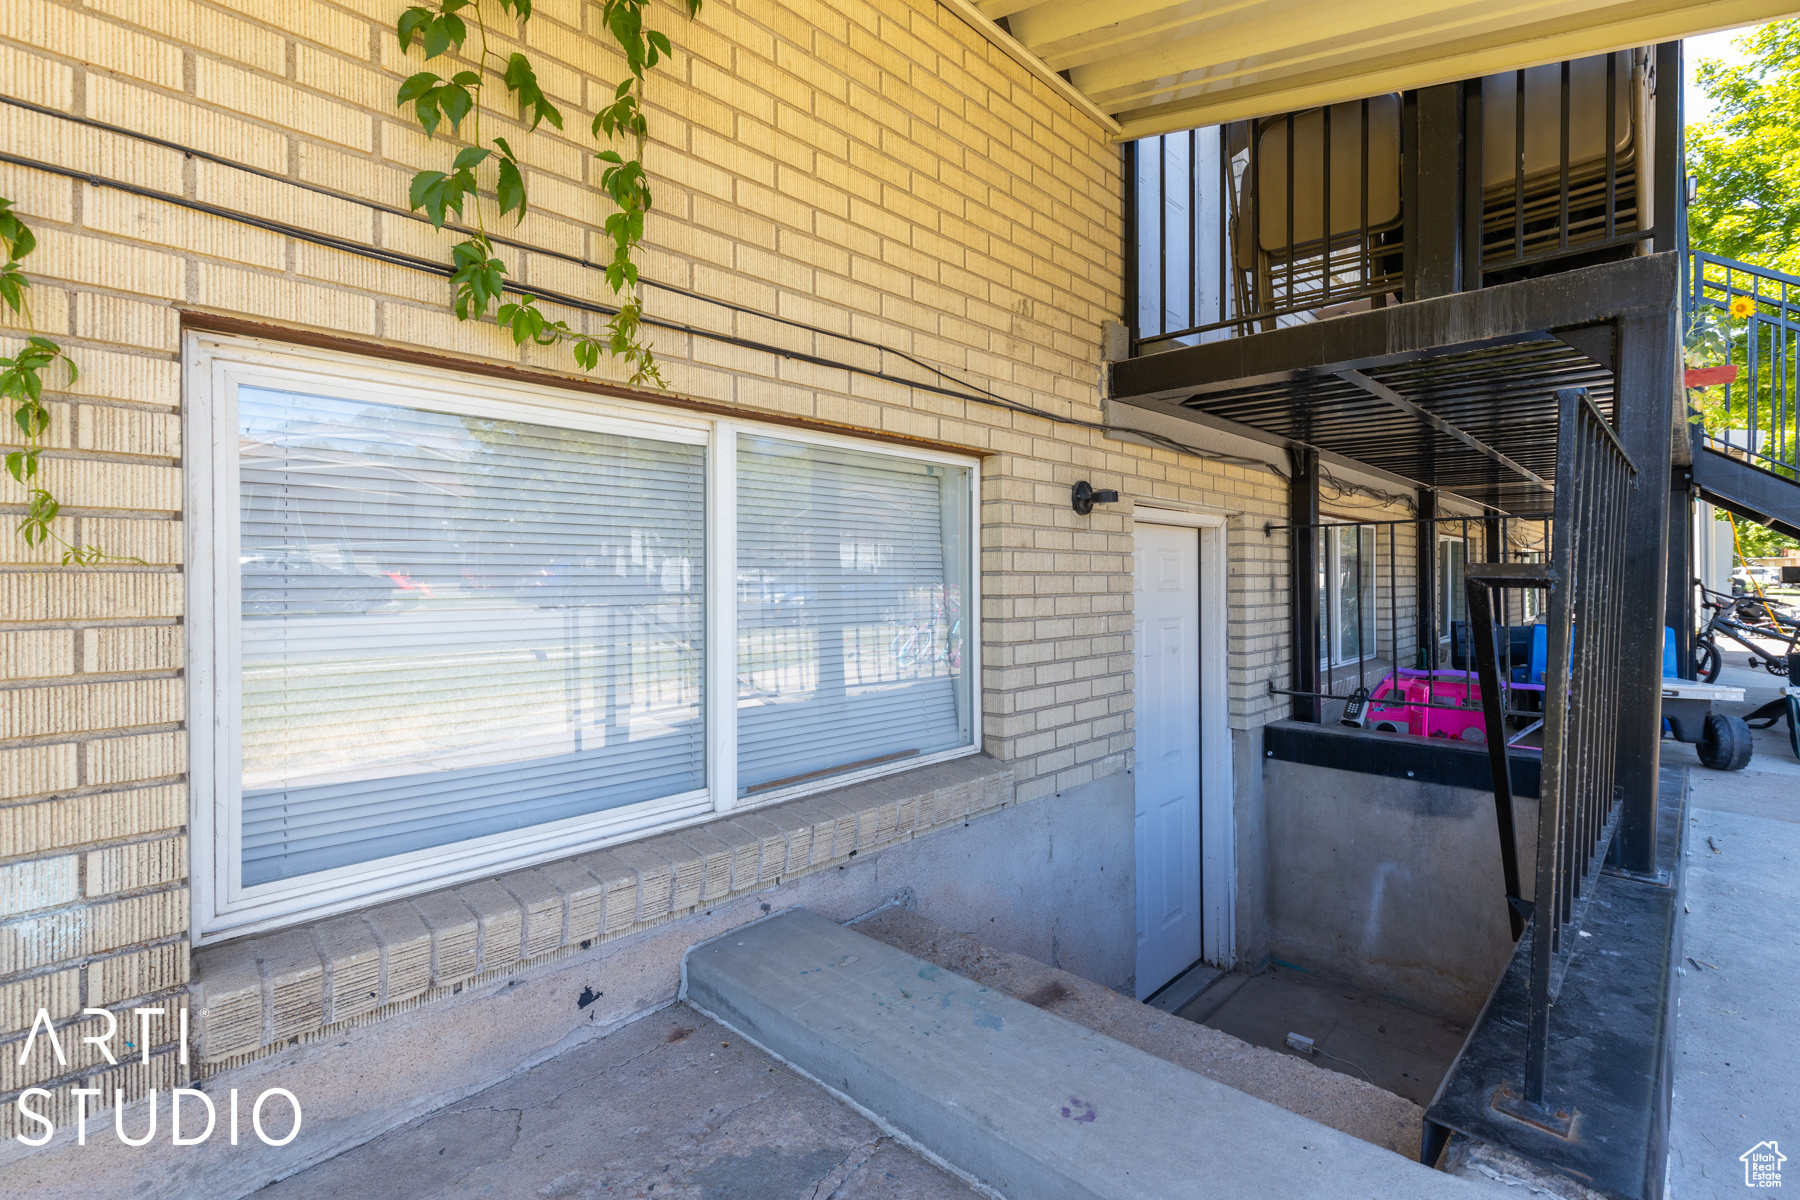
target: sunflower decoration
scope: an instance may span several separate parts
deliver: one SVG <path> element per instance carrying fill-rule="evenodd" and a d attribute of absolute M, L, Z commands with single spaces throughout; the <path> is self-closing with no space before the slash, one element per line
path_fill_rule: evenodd
<path fill-rule="evenodd" d="M 1739 295 L 1733 297 L 1730 301 L 1728 307 L 1729 314 L 1734 318 L 1743 319 L 1753 315 L 1756 308 L 1755 300 L 1751 296 Z"/>

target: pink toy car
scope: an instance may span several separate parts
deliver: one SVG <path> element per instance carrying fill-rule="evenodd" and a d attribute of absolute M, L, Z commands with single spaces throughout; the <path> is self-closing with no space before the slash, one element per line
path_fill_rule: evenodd
<path fill-rule="evenodd" d="M 1428 737 L 1455 738 L 1474 743 L 1486 742 L 1485 720 L 1477 674 L 1463 671 L 1402 669 L 1389 674 L 1373 690 L 1365 711 L 1364 724 L 1369 729 Z"/>

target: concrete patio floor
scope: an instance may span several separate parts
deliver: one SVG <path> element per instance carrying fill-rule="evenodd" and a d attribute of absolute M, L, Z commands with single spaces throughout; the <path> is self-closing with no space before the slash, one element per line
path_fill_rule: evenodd
<path fill-rule="evenodd" d="M 1744 771 L 1729 774 L 1700 767 L 1691 747 L 1665 741 L 1663 762 L 1693 764 L 1686 843 L 1682 976 L 1680 986 L 1667 1200 L 1699 1200 L 1747 1194 L 1741 1155 L 1762 1141 L 1776 1141 L 1793 1161 L 1783 1181 L 1790 1188 L 1800 1182 L 1800 1097 L 1800 882 L 1800 772 L 1783 723 L 1754 733 L 1755 753 Z M 1747 703 L 1723 711 L 1745 713 L 1776 695 L 1782 680 L 1744 667 L 1744 654 L 1733 652 L 1719 682 L 1747 687 Z"/>
<path fill-rule="evenodd" d="M 259 1200 L 314 1200 L 323 1196 L 367 1200 L 665 1200 L 975 1200 L 979 1193 L 879 1132 L 867 1119 L 693 1010 L 676 1004 L 575 1048 L 509 1080 L 255 1193 Z"/>

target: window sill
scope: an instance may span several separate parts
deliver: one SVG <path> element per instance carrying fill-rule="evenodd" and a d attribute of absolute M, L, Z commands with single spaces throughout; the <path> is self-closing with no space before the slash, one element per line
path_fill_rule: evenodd
<path fill-rule="evenodd" d="M 194 958 L 194 1006 L 199 1014 L 200 1060 L 217 1067 L 345 1024 L 393 1015 L 536 962 L 572 954 L 775 882 L 804 875 L 1004 805 L 1012 799 L 1011 769 L 980 754 L 856 783 L 579 856 L 398 900 L 301 926 L 202 948 Z"/>

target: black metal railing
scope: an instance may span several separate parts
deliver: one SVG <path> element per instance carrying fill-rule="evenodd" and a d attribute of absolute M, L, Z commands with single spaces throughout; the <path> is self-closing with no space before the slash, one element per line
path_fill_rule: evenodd
<path fill-rule="evenodd" d="M 1685 300 L 1691 362 L 1738 367 L 1737 380 L 1689 394 L 1700 422 L 1699 434 L 1703 445 L 1791 479 L 1800 480 L 1800 439 L 1796 435 L 1795 387 L 1800 337 L 1800 277 L 1698 251 L 1690 253 Z"/>
<path fill-rule="evenodd" d="M 1144 139 L 1133 144 L 1128 175 L 1136 252 L 1132 310 L 1133 353 L 1151 353 L 1413 300 L 1423 243 L 1450 245 L 1466 289 L 1632 250 L 1652 233 L 1646 208 L 1653 152 L 1648 142 L 1649 54 L 1639 49 L 1463 81 L 1450 119 L 1423 135 L 1413 93 L 1398 93 Z M 1463 178 L 1460 194 L 1421 186 L 1420 171 Z"/>
<path fill-rule="evenodd" d="M 1137 326 L 1139 343 L 1189 344 L 1316 318 L 1317 311 L 1360 300 L 1384 303 L 1402 290 L 1400 97 L 1389 95 L 1323 108 L 1149 138 L 1135 144 L 1138 247 Z"/>
<path fill-rule="evenodd" d="M 1469 170 L 1480 169 L 1480 217 L 1468 225 L 1469 256 L 1485 275 L 1507 274 L 1569 256 L 1636 244 L 1647 235 L 1650 222 L 1641 219 L 1639 199 L 1648 193 L 1646 171 L 1651 157 L 1645 138 L 1647 56 L 1639 52 L 1618 52 L 1486 77 L 1465 90 L 1465 140 Z"/>
<path fill-rule="evenodd" d="M 1549 551 L 1550 514 L 1418 517 L 1380 520 L 1326 520 L 1309 525 L 1268 524 L 1264 536 L 1287 533 L 1292 547 L 1312 546 L 1314 587 L 1299 598 L 1306 610 L 1296 614 L 1297 642 L 1312 641 L 1311 653 L 1294 644 L 1292 687 L 1271 686 L 1271 693 L 1295 697 L 1298 719 L 1345 722 L 1385 732 L 1479 740 L 1486 737 L 1481 721 L 1455 720 L 1433 710 L 1456 710 L 1466 717 L 1473 706 L 1474 670 L 1463 581 L 1468 571 L 1489 560 L 1515 564 L 1541 563 Z M 1511 631 L 1501 656 L 1510 684 L 1516 674 L 1519 689 L 1509 689 L 1503 709 L 1514 719 L 1505 736 L 1509 744 L 1533 746 L 1543 709 L 1533 685 L 1533 629 L 1545 619 L 1537 597 L 1520 594 L 1502 612 Z M 1541 676 L 1544 638 L 1537 637 L 1536 674 Z"/>
<path fill-rule="evenodd" d="M 1622 807 L 1614 773 L 1623 719 L 1627 718 L 1623 632 L 1628 601 L 1625 589 L 1628 499 L 1637 470 L 1612 426 L 1582 389 L 1559 391 L 1558 452 L 1549 564 L 1470 568 L 1466 585 L 1490 743 L 1503 728 L 1499 703 L 1504 675 L 1497 651 L 1491 597 L 1521 591 L 1540 591 L 1548 597 L 1547 660 L 1543 683 L 1543 752 L 1534 887 L 1529 905 L 1522 901 L 1512 846 L 1510 776 L 1504 759 L 1491 755 L 1508 891 L 1518 934 L 1521 914 L 1530 911 L 1530 986 L 1522 1091 L 1496 1096 L 1495 1107 L 1543 1127 L 1566 1133 L 1567 1116 L 1553 1111 L 1544 1101 L 1549 1018 Z"/>

